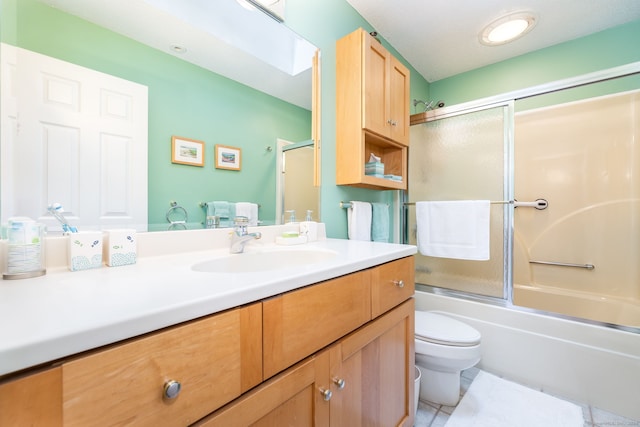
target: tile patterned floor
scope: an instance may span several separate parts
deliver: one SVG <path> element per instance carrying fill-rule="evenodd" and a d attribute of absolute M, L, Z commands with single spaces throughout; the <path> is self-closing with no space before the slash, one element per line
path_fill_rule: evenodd
<path fill-rule="evenodd" d="M 640 422 L 626 418 L 586 405 L 575 403 L 582 407 L 584 420 L 585 420 L 584 427 L 640 427 Z M 415 422 L 415 427 L 444 427 L 455 407 L 439 405 L 424 401 L 419 401 L 418 410 Z M 464 395 L 466 391 L 479 371 L 476 367 L 463 371 L 461 379 L 461 395 Z"/>

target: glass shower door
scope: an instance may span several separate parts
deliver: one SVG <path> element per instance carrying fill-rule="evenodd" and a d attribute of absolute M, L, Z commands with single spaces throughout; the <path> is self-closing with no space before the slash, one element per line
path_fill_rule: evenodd
<path fill-rule="evenodd" d="M 415 201 L 489 200 L 493 202 L 490 209 L 490 259 L 486 261 L 473 261 L 425 256 L 420 253 L 416 255 L 416 283 L 503 299 L 507 298 L 507 278 L 506 267 L 509 263 L 507 246 L 510 241 L 508 237 L 509 206 L 501 202 L 509 199 L 508 171 L 511 163 L 509 149 L 512 103 L 508 103 L 470 112 L 464 112 L 411 127 L 411 144 L 409 154 L 407 221 L 408 242 L 416 245 L 416 226 Z"/>

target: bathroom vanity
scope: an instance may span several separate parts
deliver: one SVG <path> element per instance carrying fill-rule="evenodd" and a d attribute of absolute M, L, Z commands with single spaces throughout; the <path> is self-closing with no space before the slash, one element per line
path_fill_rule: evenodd
<path fill-rule="evenodd" d="M 329 239 L 289 249 L 263 243 L 247 245 L 247 259 L 276 251 L 308 251 L 312 258 L 322 251 L 333 255 L 316 261 L 278 268 L 269 256 L 271 266 L 245 272 L 196 271 L 192 267 L 212 259 L 228 257 L 228 248 L 201 250 L 211 236 L 221 237 L 223 247 L 229 238 L 219 230 L 174 233 L 168 247 L 157 244 L 161 233 L 139 236 L 140 251 L 148 247 L 153 256 L 140 256 L 136 265 L 71 273 L 57 268 L 42 278 L 0 282 L 0 320 L 15 328 L 1 328 L 0 341 L 0 425 L 189 425 L 216 426 L 273 425 L 413 425 L 414 289 L 413 246 Z M 262 239 L 273 242 L 268 230 Z M 176 240 L 185 239 L 192 238 L 189 245 Z"/>

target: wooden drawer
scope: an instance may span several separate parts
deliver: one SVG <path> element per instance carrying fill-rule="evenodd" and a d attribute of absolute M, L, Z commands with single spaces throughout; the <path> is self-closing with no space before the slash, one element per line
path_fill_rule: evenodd
<path fill-rule="evenodd" d="M 414 257 L 410 256 L 375 267 L 371 271 L 372 288 L 371 290 L 372 312 L 372 319 L 391 309 L 412 296 L 415 290 L 415 284 Z"/>
<path fill-rule="evenodd" d="M 308 356 L 354 330 L 371 319 L 370 279 L 371 270 L 365 270 L 284 294 L 263 302 L 264 354 L 264 379 L 268 378 Z"/>
<path fill-rule="evenodd" d="M 32 426 L 57 427 L 62 425 L 62 369 L 57 367 L 6 382 L 0 385 L 0 426 Z"/>
<path fill-rule="evenodd" d="M 261 381 L 261 336 L 261 303 L 231 310 L 122 344 L 63 364 L 63 390 L 64 424 L 69 426 L 112 425 L 146 425 L 181 426 L 191 424 L 230 401 Z M 179 395 L 173 399 L 164 398 L 164 385 L 171 380 L 180 381 L 181 387 Z"/>

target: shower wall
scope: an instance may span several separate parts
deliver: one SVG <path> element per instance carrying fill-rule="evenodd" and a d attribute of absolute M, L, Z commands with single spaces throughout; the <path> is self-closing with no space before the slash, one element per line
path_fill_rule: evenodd
<path fill-rule="evenodd" d="M 549 203 L 547 210 L 516 209 L 514 213 L 514 304 L 615 324 L 640 327 L 640 235 L 640 92 L 636 91 L 517 113 L 515 117 L 515 195 L 519 200 L 545 198 Z M 575 264 L 571 267 L 532 263 L 532 261 Z"/>
<path fill-rule="evenodd" d="M 409 169 L 409 201 L 486 199 L 498 201 L 512 198 L 524 202 L 545 199 L 549 206 L 543 210 L 494 204 L 491 208 L 491 260 L 487 262 L 454 260 L 416 255 L 416 283 L 510 300 L 516 305 L 578 318 L 640 329 L 640 230 L 640 91 L 632 91 L 519 112 L 514 115 L 512 128 L 507 107 L 496 107 L 439 119 L 412 127 Z M 408 241 L 415 244 L 415 207 L 408 206 Z"/>

